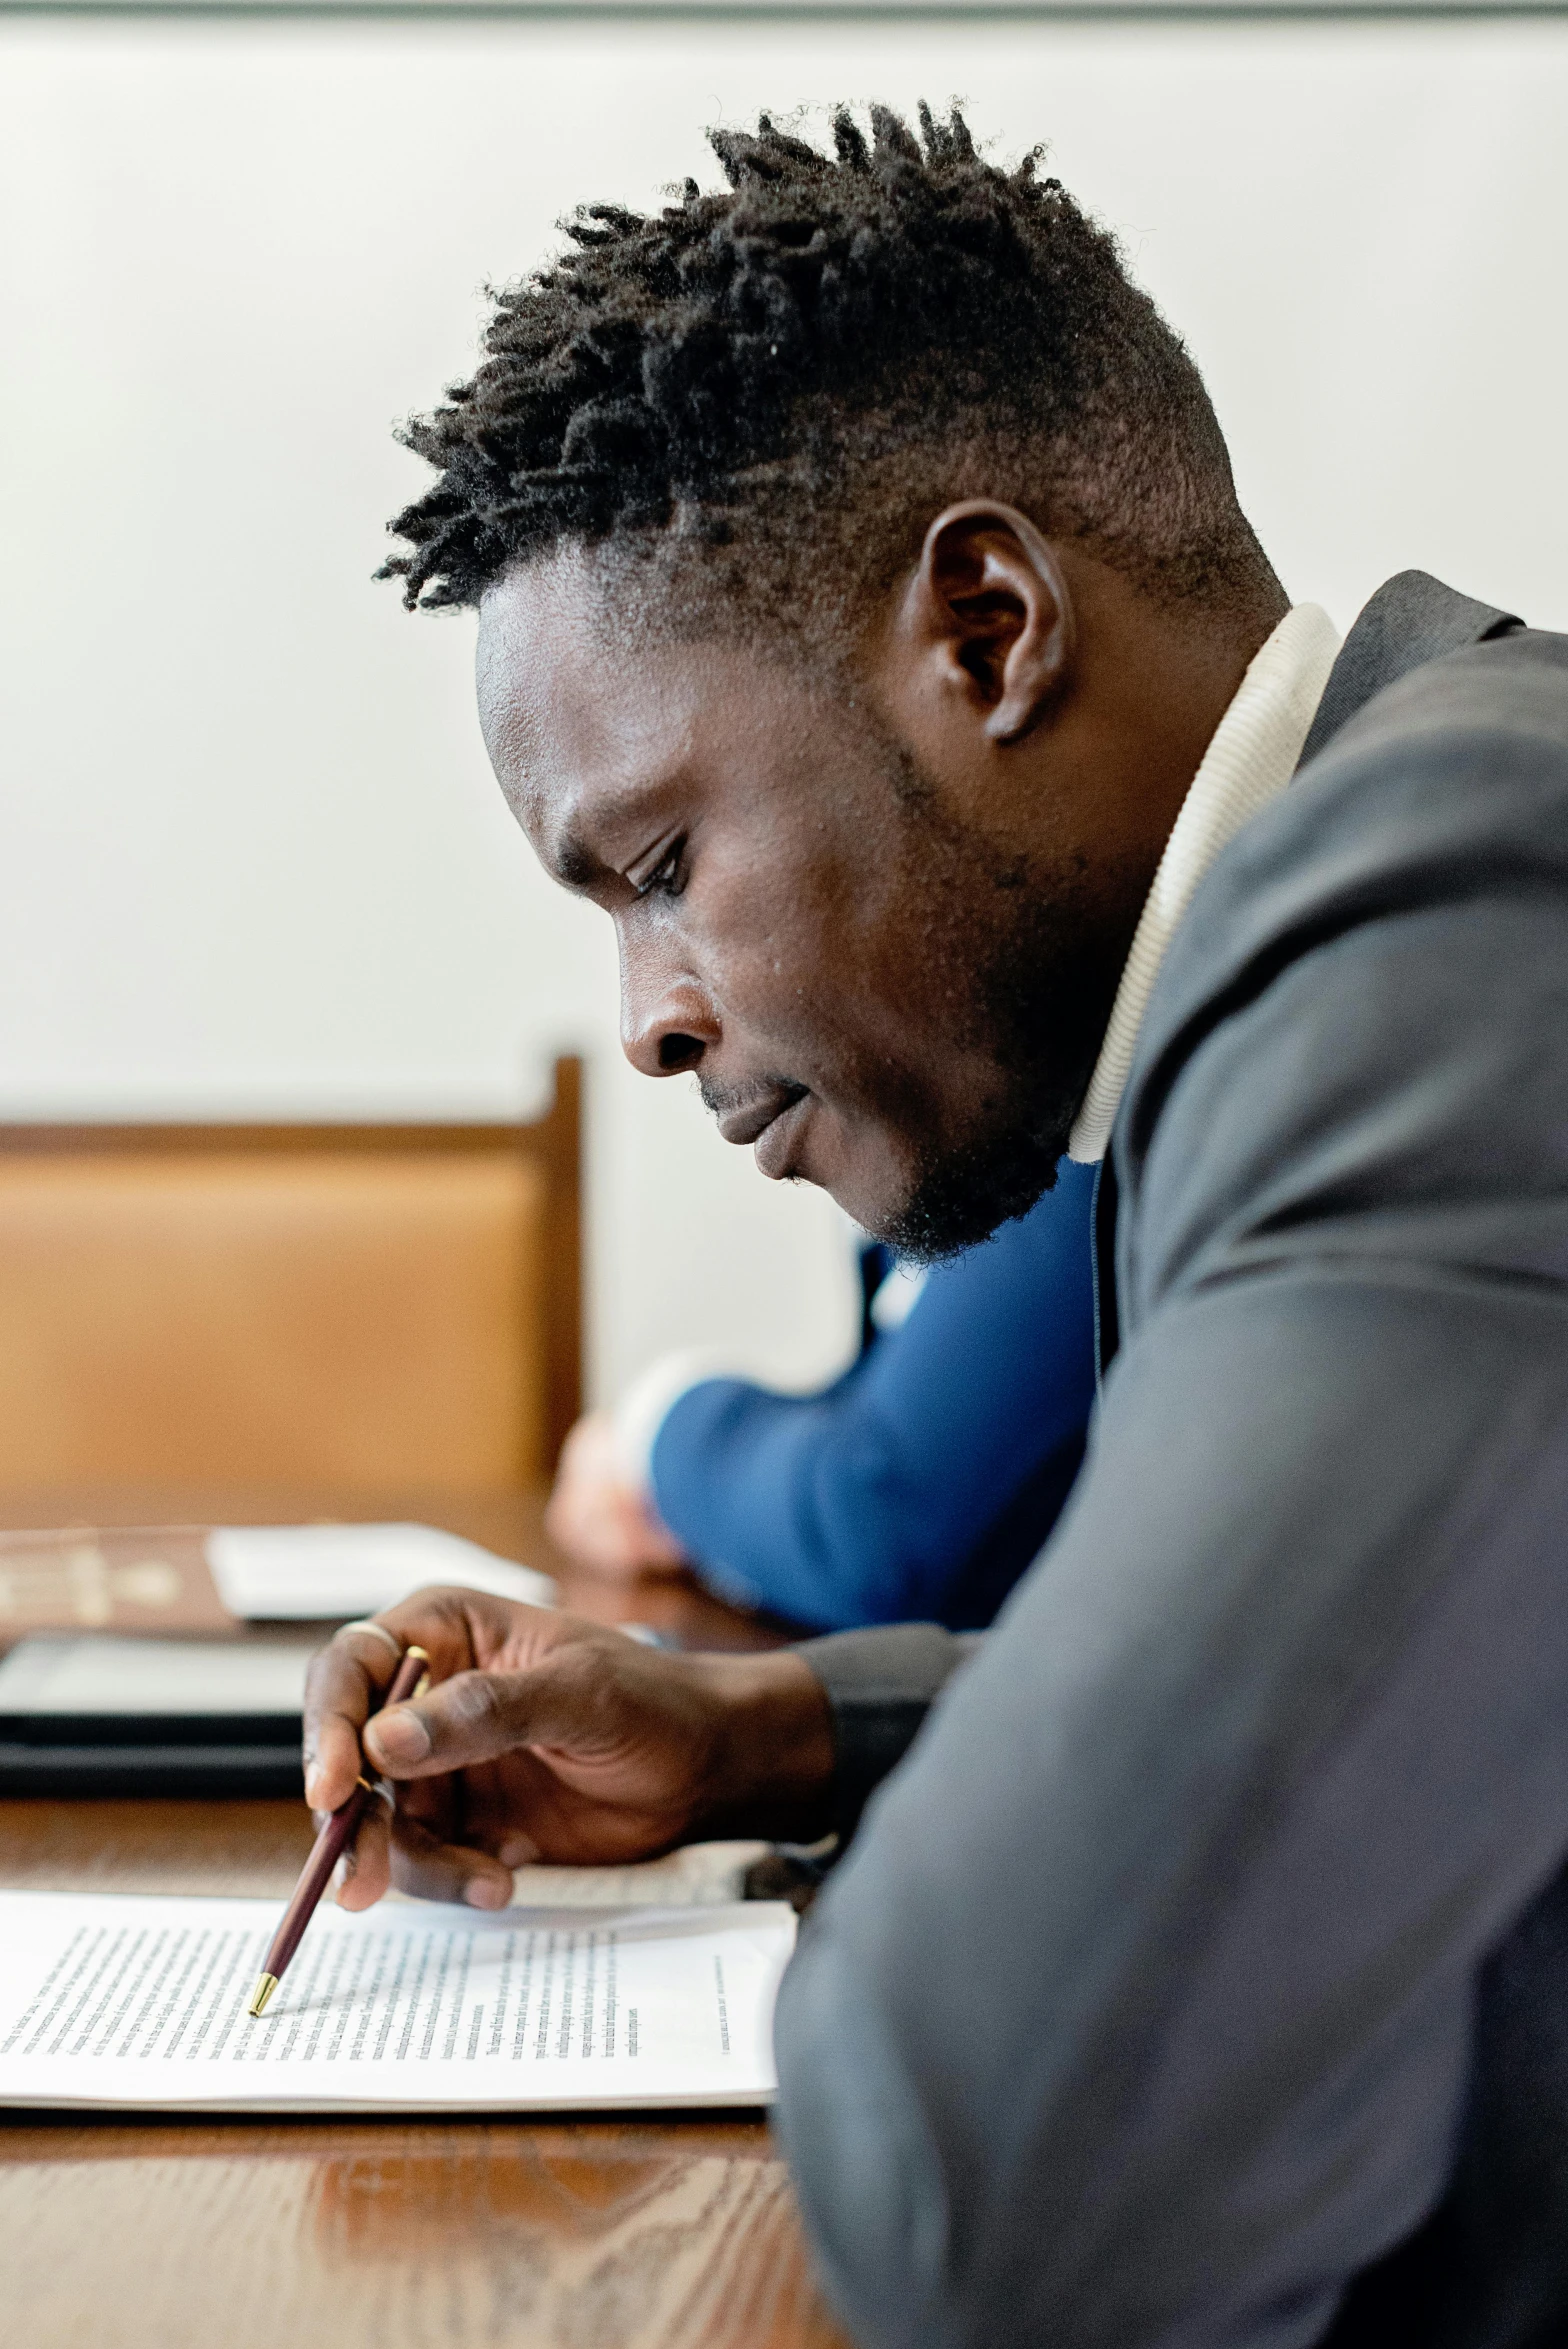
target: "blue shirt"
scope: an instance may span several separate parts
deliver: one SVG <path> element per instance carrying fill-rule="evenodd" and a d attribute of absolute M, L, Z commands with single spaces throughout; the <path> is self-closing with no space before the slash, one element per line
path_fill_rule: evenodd
<path fill-rule="evenodd" d="M 901 1328 L 877 1337 L 845 1375 L 819 1393 L 788 1397 L 739 1379 L 708 1379 L 677 1398 L 654 1439 L 650 1470 L 657 1509 L 715 1589 L 803 1624 L 832 1628 L 925 1619 L 960 1629 L 986 1625 L 1048 1535 L 1076 1474 L 1095 1390 L 1091 1230 L 1095 1168 L 1063 1160 L 1054 1189 L 1026 1216 L 932 1273 Z"/>

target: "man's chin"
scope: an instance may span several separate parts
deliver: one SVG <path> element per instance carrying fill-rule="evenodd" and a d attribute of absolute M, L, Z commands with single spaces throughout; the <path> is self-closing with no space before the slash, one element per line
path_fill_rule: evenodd
<path fill-rule="evenodd" d="M 984 1241 L 1006 1223 L 1027 1213 L 1054 1184 L 1067 1139 L 1068 1122 L 1041 1132 L 1016 1132 L 923 1160 L 916 1181 L 901 1205 L 868 1228 L 904 1260 L 916 1266 L 932 1266 Z"/>
<path fill-rule="evenodd" d="M 991 1098 L 988 1116 L 962 1140 L 940 1150 L 932 1146 L 933 1105 L 923 1105 L 924 1114 L 905 1105 L 903 1116 L 845 1116 L 819 1102 L 793 1173 L 829 1193 L 860 1227 L 913 1265 L 930 1266 L 984 1241 L 1004 1224 L 1026 1214 L 1054 1184 L 1083 1085 L 1049 1085 L 1017 1080 Z"/>

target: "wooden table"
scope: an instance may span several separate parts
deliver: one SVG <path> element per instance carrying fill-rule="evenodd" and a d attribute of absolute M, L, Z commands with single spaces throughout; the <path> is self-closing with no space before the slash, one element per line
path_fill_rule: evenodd
<path fill-rule="evenodd" d="M 761 2120 L 709 2115 L 620 2121 L 116 2120 L 0 2115 L 0 2321 L 7 2339 L 41 2349 L 423 2349 L 843 2349 L 810 2274 L 786 2174 Z M 286 1802 L 0 1802 L 0 1883 L 8 1887 L 286 1895 L 310 1840 L 306 1814 Z M 532 1498 L 396 1496 L 351 1510 L 316 1496 L 268 1495 L 224 1517 L 278 1522 L 318 1515 L 418 1516 L 557 1573 Z M 586 1613 L 652 1622 L 699 1645 L 757 1646 L 781 1637 L 675 1583 L 615 1594 L 563 1574 L 563 1597 Z M 202 1495 L 78 1495 L 6 1503 L 0 1524 L 200 1521 Z"/>

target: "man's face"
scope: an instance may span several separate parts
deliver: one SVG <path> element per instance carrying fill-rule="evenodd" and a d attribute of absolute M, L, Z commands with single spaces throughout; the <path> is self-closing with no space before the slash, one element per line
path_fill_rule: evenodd
<path fill-rule="evenodd" d="M 609 912 L 620 946 L 623 1048 L 645 1074 L 693 1070 L 727 1140 L 752 1143 L 761 1171 L 823 1186 L 866 1228 L 926 1257 L 970 1243 L 1029 1205 L 1050 1182 L 1093 1059 L 1125 942 L 1084 900 L 1081 854 L 1049 859 L 973 814 L 944 778 L 921 771 L 870 693 L 811 681 L 802 661 L 772 661 L 724 639 L 612 651 L 600 617 L 603 589 L 583 558 L 565 554 L 512 571 L 484 600 L 479 643 L 480 709 L 488 750 L 507 798 L 547 871 Z"/>

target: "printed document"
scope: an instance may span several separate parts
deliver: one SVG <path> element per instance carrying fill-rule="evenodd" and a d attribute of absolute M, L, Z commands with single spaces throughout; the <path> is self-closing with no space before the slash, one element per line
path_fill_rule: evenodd
<path fill-rule="evenodd" d="M 486 1915 L 467 1908 L 392 1902 L 358 1915 L 323 1905 L 260 2020 L 245 2010 L 282 1906 L 274 1900 L 0 1892 L 0 2105 L 271 2112 L 583 2110 L 767 2104 L 776 2090 L 770 2034 L 776 1989 L 794 1943 L 795 1915 L 785 1903 L 754 1902 L 680 1910 L 517 1908 Z"/>

